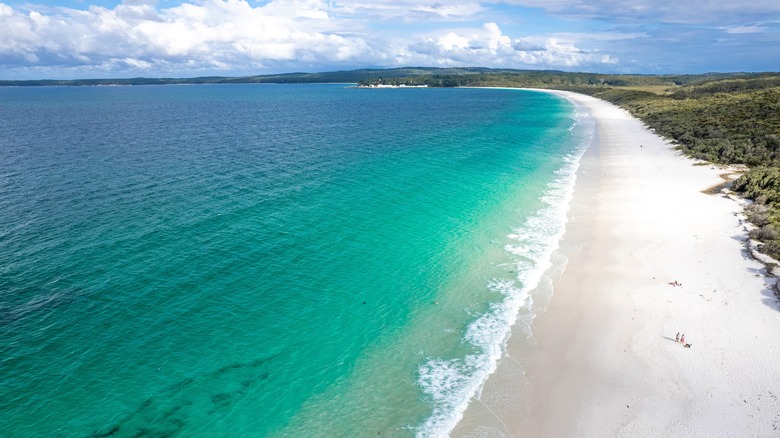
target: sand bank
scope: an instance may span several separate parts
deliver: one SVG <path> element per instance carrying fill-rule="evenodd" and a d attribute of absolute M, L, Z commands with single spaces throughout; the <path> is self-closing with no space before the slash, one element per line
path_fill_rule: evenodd
<path fill-rule="evenodd" d="M 587 96 L 562 92 L 558 93 L 590 111 L 597 121 L 599 138 L 582 159 L 569 220 L 558 257 L 569 259 L 563 274 L 552 278 L 554 293 L 548 307 L 532 324 L 532 347 L 518 330 L 508 342 L 507 354 L 451 435 L 458 437 L 657 437 L 661 436 L 698 437 L 780 436 L 780 309 L 762 265 L 748 257 L 744 248 L 746 235 L 738 203 L 720 194 L 706 194 L 707 190 L 721 183 L 725 171 L 684 158 L 662 139 L 618 107 Z M 674 341 L 677 333 L 684 333 L 691 349 Z"/>

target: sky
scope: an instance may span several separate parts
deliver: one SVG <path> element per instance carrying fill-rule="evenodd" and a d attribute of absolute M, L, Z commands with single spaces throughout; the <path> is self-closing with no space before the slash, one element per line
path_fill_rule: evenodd
<path fill-rule="evenodd" d="M 447 67 L 467 66 L 608 73 L 661 74 L 724 72 L 780 71 L 780 0 L 723 1 L 715 0 L 215 0 L 0 0 L 0 79 L 37 79 L 228 76 L 414 66 Z"/>

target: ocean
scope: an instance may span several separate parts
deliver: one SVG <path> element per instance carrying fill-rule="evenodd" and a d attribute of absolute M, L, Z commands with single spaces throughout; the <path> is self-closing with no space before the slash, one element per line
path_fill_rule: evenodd
<path fill-rule="evenodd" d="M 500 358 L 512 323 L 529 323 L 536 311 L 531 292 L 543 279 L 563 230 L 579 158 L 594 136 L 594 123 L 564 99 L 547 93 L 499 89 L 360 89 L 341 84 L 299 85 L 234 85 L 0 88 L 0 433 L 7 437 L 265 436 L 270 437 L 447 436 Z"/>

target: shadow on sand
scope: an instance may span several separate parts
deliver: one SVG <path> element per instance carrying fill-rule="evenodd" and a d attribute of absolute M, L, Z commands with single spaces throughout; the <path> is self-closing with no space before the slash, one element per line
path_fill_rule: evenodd
<path fill-rule="evenodd" d="M 754 260 L 760 264 L 761 268 L 748 267 L 748 272 L 756 276 L 762 277 L 764 287 L 761 292 L 762 297 L 762 302 L 767 306 L 776 311 L 780 312 L 780 294 L 776 286 L 780 279 L 769 273 L 771 267 L 761 260 L 752 255 L 748 247 L 749 237 L 740 234 L 732 236 L 732 239 L 742 242 L 741 254 L 746 259 Z"/>

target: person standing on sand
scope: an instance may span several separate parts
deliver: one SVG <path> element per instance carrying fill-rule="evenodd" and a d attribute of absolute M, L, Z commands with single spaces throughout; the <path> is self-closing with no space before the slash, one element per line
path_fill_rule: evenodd
<path fill-rule="evenodd" d="M 677 342 L 681 341 L 680 340 L 680 334 L 678 331 L 675 338 L 676 343 Z"/>
<path fill-rule="evenodd" d="M 685 334 L 681 334 L 683 335 L 681 336 L 679 342 L 683 344 L 685 344 Z"/>

